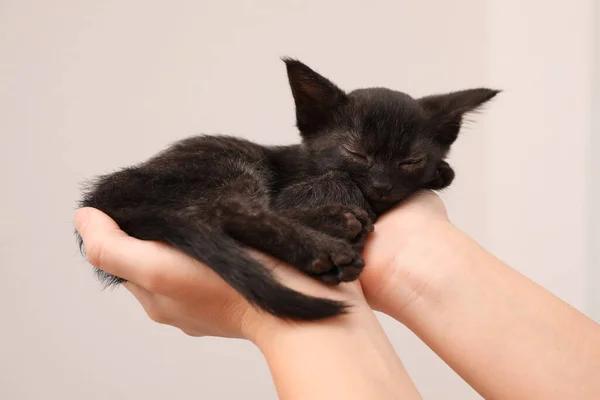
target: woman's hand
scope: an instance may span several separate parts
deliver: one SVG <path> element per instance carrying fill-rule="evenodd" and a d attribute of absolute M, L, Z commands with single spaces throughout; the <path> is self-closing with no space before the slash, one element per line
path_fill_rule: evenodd
<path fill-rule="evenodd" d="M 89 260 L 94 266 L 128 281 L 124 285 L 139 301 L 151 319 L 157 322 L 174 326 L 191 336 L 217 336 L 243 338 L 257 341 L 262 331 L 272 331 L 273 325 L 282 325 L 281 321 L 253 307 L 215 273 L 201 263 L 178 251 L 161 243 L 137 240 L 124 233 L 111 218 L 96 209 L 86 208 L 77 211 L 75 220 L 77 228 L 83 239 Z M 373 308 L 383 311 L 389 302 L 386 296 L 400 287 L 406 287 L 406 302 L 410 301 L 413 289 L 406 282 L 413 282 L 417 288 L 422 284 L 411 272 L 412 261 L 427 251 L 426 246 L 434 241 L 427 239 L 428 229 L 448 222 L 444 204 L 433 192 L 426 191 L 418 194 L 381 218 L 367 245 L 365 256 L 367 266 L 360 279 L 369 302 Z M 327 287 L 286 265 L 259 253 L 252 254 L 273 270 L 278 278 L 285 284 L 304 293 L 346 301 L 356 308 L 367 308 L 359 283 L 345 284 L 335 287 Z"/>
<path fill-rule="evenodd" d="M 423 266 L 435 265 L 435 262 L 426 262 L 441 253 L 434 250 L 444 244 L 444 240 L 437 240 L 452 226 L 449 221 L 445 205 L 438 195 L 431 191 L 421 191 L 409 198 L 398 207 L 385 214 L 377 221 L 374 232 L 370 236 L 363 254 L 366 266 L 360 277 L 360 282 L 364 293 L 369 303 L 375 309 L 390 315 L 392 303 L 395 310 L 406 307 L 425 289 L 434 272 Z"/>
<path fill-rule="evenodd" d="M 125 287 L 132 292 L 153 320 L 174 326 L 193 336 L 215 336 L 244 338 L 253 341 L 264 354 L 271 370 L 280 399 L 329 399 L 333 398 L 356 399 L 416 399 L 420 397 L 365 299 L 358 282 L 332 287 L 328 287 L 290 267 L 259 254 L 254 254 L 265 265 L 270 268 L 283 284 L 310 295 L 345 301 L 353 307 L 347 315 L 316 322 L 292 323 L 280 320 L 253 307 L 209 268 L 172 248 L 162 244 L 134 239 L 122 232 L 111 218 L 96 209 L 80 209 L 76 215 L 76 226 L 84 241 L 90 263 L 101 269 L 128 280 Z"/>
<path fill-rule="evenodd" d="M 573 308 L 497 259 L 449 222 L 442 201 L 432 192 L 422 192 L 386 215 L 376 224 L 375 231 L 364 252 L 366 267 L 360 278 L 366 298 L 373 307 L 389 315 L 405 325 L 419 337 L 468 383 L 485 398 L 518 399 L 600 399 L 600 327 Z"/>
<path fill-rule="evenodd" d="M 157 322 L 174 326 L 191 336 L 217 336 L 249 339 L 256 342 L 264 332 L 273 332 L 273 328 L 288 324 L 252 306 L 215 273 L 201 263 L 170 247 L 160 243 L 138 240 L 125 234 L 109 216 L 95 209 L 84 208 L 77 211 L 75 221 L 77 229 L 83 239 L 89 261 L 98 268 L 127 280 L 124 285 L 139 301 L 150 318 Z M 307 294 L 347 301 L 354 307 L 368 308 L 358 284 L 327 287 L 292 268 L 258 253 L 253 253 L 264 264 L 275 271 L 276 275 L 284 284 Z"/>

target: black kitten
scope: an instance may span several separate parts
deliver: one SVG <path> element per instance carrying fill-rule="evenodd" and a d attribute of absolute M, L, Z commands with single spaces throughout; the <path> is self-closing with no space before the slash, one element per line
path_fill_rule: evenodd
<path fill-rule="evenodd" d="M 251 246 L 288 263 L 326 283 L 333 284 L 357 279 L 364 265 L 359 252 L 377 216 L 420 188 L 442 189 L 452 182 L 455 173 L 444 160 L 460 129 L 463 117 L 496 95 L 498 90 L 476 89 L 416 99 L 403 93 L 382 88 L 361 89 L 346 93 L 298 60 L 284 59 L 296 107 L 297 125 L 304 141 L 298 146 L 266 147 L 238 138 L 222 136 L 197 136 L 180 141 L 145 163 L 98 178 L 84 196 L 81 205 L 98 208 L 113 218 L 126 233 L 139 239 L 160 241 L 175 247 L 209 266 L 251 303 L 279 317 L 303 320 L 321 319 L 343 313 L 347 305 L 340 302 L 307 296 L 281 285 L 262 265 L 246 254 L 241 245 Z M 97 270 L 99 277 L 109 284 L 121 283 L 122 279 Z"/>

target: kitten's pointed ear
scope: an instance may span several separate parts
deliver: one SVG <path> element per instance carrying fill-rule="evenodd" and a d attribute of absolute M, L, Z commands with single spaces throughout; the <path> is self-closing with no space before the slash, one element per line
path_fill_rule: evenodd
<path fill-rule="evenodd" d="M 462 120 L 464 115 L 477 110 L 487 102 L 497 95 L 501 91 L 485 88 L 480 88 L 454 92 L 446 94 L 429 96 L 419 99 L 419 102 L 429 115 L 429 118 L 434 128 L 436 137 L 441 143 L 449 145 L 455 141 L 461 128 Z"/>
<path fill-rule="evenodd" d="M 330 81 L 299 61 L 288 58 L 282 58 L 286 65 L 289 82 L 294 99 L 296 108 L 296 112 L 297 126 L 303 134 L 310 134 L 316 131 L 328 122 L 336 108 L 347 102 L 347 96 L 343 91 Z"/>

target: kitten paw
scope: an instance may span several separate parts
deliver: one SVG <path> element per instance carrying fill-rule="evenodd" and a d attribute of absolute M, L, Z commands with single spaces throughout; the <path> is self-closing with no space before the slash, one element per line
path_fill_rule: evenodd
<path fill-rule="evenodd" d="M 345 239 L 349 240 L 356 250 L 361 251 L 367 238 L 368 234 L 374 231 L 374 225 L 367 211 L 357 207 L 349 207 L 349 210 L 343 214 L 346 219 L 347 227 L 346 232 L 350 233 Z"/>
<path fill-rule="evenodd" d="M 293 211 L 293 218 L 299 220 L 308 226 L 314 229 L 333 237 L 343 239 L 350 243 L 358 250 L 362 250 L 367 235 L 374 230 L 373 224 L 368 212 L 359 207 L 336 204 L 317 207 L 311 210 L 305 210 Z"/>
<path fill-rule="evenodd" d="M 329 243 L 320 243 L 333 248 L 322 254 L 312 261 L 308 271 L 310 275 L 329 285 L 336 285 L 342 282 L 348 282 L 356 280 L 364 267 L 364 262 L 360 254 L 349 245 L 333 238 Z"/>
<path fill-rule="evenodd" d="M 325 212 L 330 212 L 329 224 L 322 227 L 323 231 L 335 237 L 338 237 L 349 241 L 357 251 L 361 251 L 363 247 L 368 234 L 374 230 L 374 225 L 366 211 L 358 207 L 354 207 L 339 205 L 333 205 Z"/>
<path fill-rule="evenodd" d="M 454 179 L 455 173 L 451 166 L 445 161 L 441 161 L 437 168 L 433 179 L 425 184 L 424 188 L 436 190 L 442 189 L 450 185 Z"/>

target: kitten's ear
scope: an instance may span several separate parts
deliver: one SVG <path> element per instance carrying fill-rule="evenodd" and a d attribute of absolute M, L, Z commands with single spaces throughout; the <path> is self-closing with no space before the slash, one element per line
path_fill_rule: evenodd
<path fill-rule="evenodd" d="M 297 126 L 303 134 L 309 134 L 316 131 L 327 123 L 335 109 L 347 101 L 347 96 L 343 91 L 330 81 L 299 61 L 288 58 L 282 58 L 286 64 L 288 77 L 296 108 L 296 112 Z"/>
<path fill-rule="evenodd" d="M 419 99 L 420 104 L 428 112 L 436 137 L 442 144 L 451 145 L 456 139 L 460 130 L 463 117 L 466 114 L 475 111 L 499 93 L 501 91 L 484 88 L 479 88 L 454 92 L 446 94 L 429 96 Z"/>

